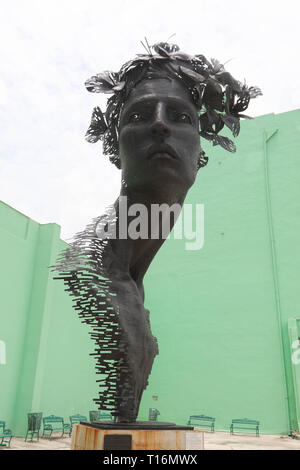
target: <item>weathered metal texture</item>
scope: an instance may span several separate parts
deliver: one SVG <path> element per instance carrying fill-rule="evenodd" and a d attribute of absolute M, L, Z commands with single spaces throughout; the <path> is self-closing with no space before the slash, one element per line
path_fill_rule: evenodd
<path fill-rule="evenodd" d="M 95 352 L 90 354 L 96 358 L 96 374 L 102 375 L 99 381 L 99 397 L 94 400 L 100 409 L 108 411 L 117 419 L 123 422 L 134 422 L 137 416 L 143 391 L 147 386 L 154 359 L 158 352 L 157 340 L 151 333 L 149 317 L 149 311 L 144 308 L 143 301 L 136 294 L 136 285 L 133 280 L 127 277 L 120 266 L 119 254 L 111 241 L 109 242 L 97 236 L 97 230 L 102 223 L 108 223 L 104 215 L 93 220 L 84 231 L 76 234 L 70 248 L 60 254 L 57 263 L 53 268 L 58 274 L 54 279 L 63 279 L 67 290 L 74 299 L 74 307 L 82 321 L 92 327 L 90 334 L 95 343 Z"/>
<path fill-rule="evenodd" d="M 71 450 L 103 450 L 104 436 L 117 434 L 120 435 L 132 435 L 132 450 L 204 450 L 204 432 L 199 430 L 188 431 L 184 430 L 130 430 L 126 429 L 110 430 L 98 429 L 79 424 L 75 424 L 73 428 L 71 446 Z"/>

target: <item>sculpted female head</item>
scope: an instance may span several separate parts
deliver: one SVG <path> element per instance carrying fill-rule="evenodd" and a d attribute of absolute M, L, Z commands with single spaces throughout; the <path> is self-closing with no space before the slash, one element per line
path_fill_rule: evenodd
<path fill-rule="evenodd" d="M 200 145 L 198 115 L 196 106 L 191 99 L 187 89 L 177 80 L 173 79 L 156 78 L 152 80 L 143 80 L 132 90 L 125 104 L 120 117 L 119 134 L 119 158 L 122 171 L 122 178 L 128 187 L 138 189 L 162 185 L 164 184 L 175 185 L 185 191 L 193 184 L 200 164 Z"/>
<path fill-rule="evenodd" d="M 237 136 L 240 128 L 240 117 L 247 117 L 241 114 L 248 106 L 250 99 L 262 94 L 258 87 L 248 87 L 232 77 L 217 60 L 208 61 L 203 55 L 190 56 L 179 51 L 177 44 L 159 43 L 148 47 L 147 54 L 140 54 L 134 59 L 124 64 L 119 72 L 103 72 L 86 80 L 87 91 L 108 93 L 112 94 L 107 103 L 107 110 L 103 114 L 98 106 L 94 109 L 91 123 L 85 138 L 91 143 L 103 140 L 103 151 L 118 168 L 122 168 L 123 177 L 127 183 L 139 181 L 144 184 L 152 177 L 153 172 L 177 179 L 179 175 L 188 188 L 193 182 L 198 168 L 207 164 L 208 158 L 200 147 L 200 136 L 231 152 L 236 150 L 233 141 L 219 134 L 225 124 L 232 132 L 233 136 Z"/>

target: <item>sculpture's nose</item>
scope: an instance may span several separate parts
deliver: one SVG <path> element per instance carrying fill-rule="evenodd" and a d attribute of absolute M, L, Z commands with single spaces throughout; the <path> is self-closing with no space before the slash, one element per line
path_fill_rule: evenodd
<path fill-rule="evenodd" d="M 153 122 L 151 126 L 150 131 L 153 137 L 160 139 L 164 139 L 170 136 L 171 132 L 170 128 L 167 121 L 166 111 L 164 105 L 161 103 L 159 103 L 156 108 L 154 117 Z"/>

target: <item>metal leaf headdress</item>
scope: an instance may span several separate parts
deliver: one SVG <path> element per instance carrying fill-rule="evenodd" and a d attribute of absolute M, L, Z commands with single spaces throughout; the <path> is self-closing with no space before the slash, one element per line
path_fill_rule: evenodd
<path fill-rule="evenodd" d="M 119 126 L 121 111 L 132 89 L 142 80 L 160 77 L 165 77 L 177 79 L 189 90 L 192 100 L 197 108 L 199 117 L 199 132 L 200 136 L 212 142 L 213 145 L 220 145 L 229 152 L 236 152 L 236 147 L 232 140 L 219 134 L 225 124 L 230 130 L 235 138 L 240 132 L 240 118 L 250 118 L 242 113 L 248 108 L 250 100 L 262 94 L 261 90 L 257 87 L 248 87 L 232 77 L 216 59 L 209 61 L 202 55 L 191 56 L 181 52 L 178 46 L 174 44 L 160 42 L 146 48 L 147 54 L 137 54 L 136 58 L 124 64 L 118 72 L 105 71 L 89 78 L 85 83 L 87 90 L 91 92 L 113 94 L 108 100 L 105 114 L 98 107 L 94 108 L 90 125 L 86 134 L 86 140 L 92 143 L 103 140 L 103 154 L 109 155 L 110 161 L 120 168 L 119 151 Z M 199 167 L 206 166 L 208 158 L 202 151 Z"/>

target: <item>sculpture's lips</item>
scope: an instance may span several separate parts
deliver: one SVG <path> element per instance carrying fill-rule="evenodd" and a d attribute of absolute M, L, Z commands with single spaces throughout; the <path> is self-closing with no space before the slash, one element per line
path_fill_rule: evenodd
<path fill-rule="evenodd" d="M 157 158 L 161 158 L 162 156 L 158 154 L 166 154 L 172 159 L 178 159 L 178 155 L 177 154 L 173 148 L 167 144 L 153 144 L 155 145 L 151 145 L 147 153 L 147 157 L 148 159 Z"/>

